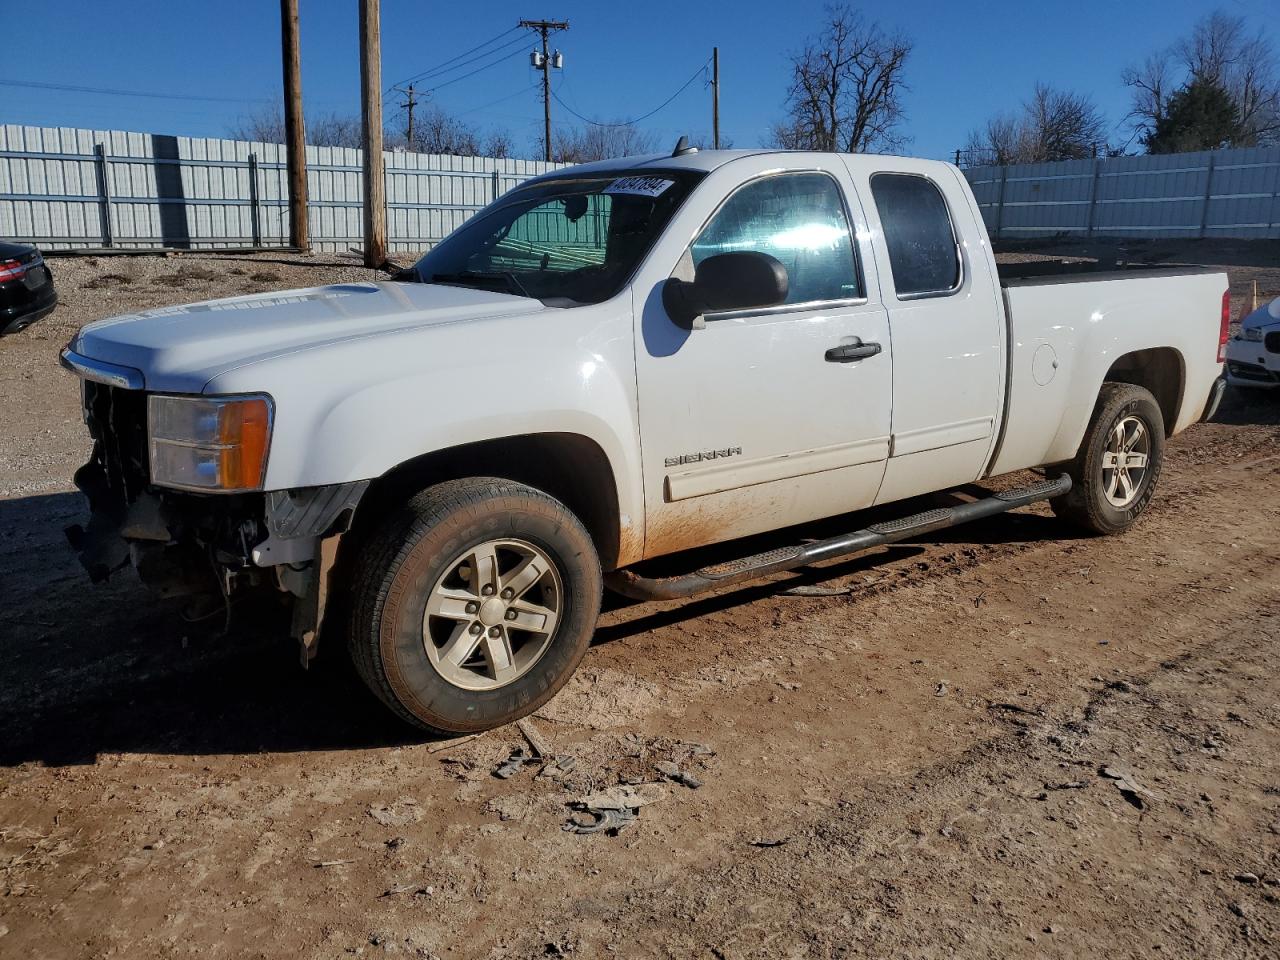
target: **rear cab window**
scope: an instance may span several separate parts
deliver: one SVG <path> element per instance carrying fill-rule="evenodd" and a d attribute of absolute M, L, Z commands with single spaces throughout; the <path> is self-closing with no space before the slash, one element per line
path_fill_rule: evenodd
<path fill-rule="evenodd" d="M 876 173 L 870 179 L 872 195 L 880 218 L 897 296 L 901 299 L 947 296 L 958 290 L 962 278 L 960 254 L 955 231 L 943 195 L 935 183 L 926 177 L 912 174 Z"/>

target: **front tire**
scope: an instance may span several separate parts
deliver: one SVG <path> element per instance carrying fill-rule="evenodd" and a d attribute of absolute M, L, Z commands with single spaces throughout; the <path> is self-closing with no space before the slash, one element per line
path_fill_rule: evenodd
<path fill-rule="evenodd" d="M 583 658 L 594 632 L 602 595 L 601 569 L 591 538 L 579 520 L 561 502 L 528 486 L 497 478 L 469 478 L 437 484 L 417 494 L 376 529 L 356 558 L 349 644 L 355 667 L 369 688 L 401 718 L 431 733 L 449 735 L 476 732 L 509 723 L 536 710 L 562 688 Z"/>
<path fill-rule="evenodd" d="M 1090 426 L 1077 456 L 1066 468 L 1073 482 L 1071 492 L 1051 503 L 1056 515 L 1094 533 L 1111 535 L 1124 532 L 1144 513 L 1153 496 L 1162 467 L 1165 438 L 1164 420 L 1159 405 L 1148 390 L 1133 384 L 1108 382 L 1103 385 Z"/>

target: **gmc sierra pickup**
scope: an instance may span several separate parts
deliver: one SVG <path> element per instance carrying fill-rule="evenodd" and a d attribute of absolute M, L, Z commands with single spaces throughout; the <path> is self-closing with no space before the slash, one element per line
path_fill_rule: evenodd
<path fill-rule="evenodd" d="M 748 151 L 699 152 L 679 146 L 674 154 L 580 165 L 533 179 L 497 199 L 394 279 L 226 299 L 106 319 L 83 327 L 61 356 L 83 382 L 83 411 L 95 452 L 75 477 L 91 508 L 88 528 L 68 531 L 94 580 L 129 564 L 163 592 L 208 591 L 221 602 L 260 588 L 289 597 L 305 663 L 321 638 L 345 638 L 360 675 L 393 711 L 433 733 L 492 728 L 535 710 L 561 688 L 586 653 L 606 586 L 633 598 L 673 598 L 850 553 L 1045 499 L 1062 518 L 1098 533 L 1121 533 L 1143 513 L 1155 491 L 1166 439 L 1212 413 L 1220 394 L 1229 309 L 1225 274 L 1200 268 L 1093 271 L 1074 265 L 997 267 L 974 195 L 957 169 L 944 163 L 880 156 Z M 658 576 L 647 560 L 1042 466 L 1045 479 L 998 494 L 750 555 Z"/>

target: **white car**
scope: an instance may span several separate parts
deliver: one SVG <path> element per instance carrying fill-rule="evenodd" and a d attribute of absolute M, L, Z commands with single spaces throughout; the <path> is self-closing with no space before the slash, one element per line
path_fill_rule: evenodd
<path fill-rule="evenodd" d="M 1272 388 L 1280 386 L 1280 297 L 1248 314 L 1241 324 L 1241 333 L 1229 341 L 1227 348 L 1227 362 L 1228 382 L 1234 386 Z"/>
<path fill-rule="evenodd" d="M 265 588 L 289 595 L 305 661 L 320 639 L 345 641 L 370 688 L 403 718 L 437 734 L 483 730 L 523 716 L 555 695 L 588 651 L 605 585 L 636 599 L 679 598 L 1049 499 L 1060 516 L 1097 533 L 1121 533 L 1142 514 L 1155 492 L 1166 438 L 1212 413 L 1219 396 L 1229 308 L 1225 273 L 1202 268 L 1093 271 L 1079 264 L 997 266 L 977 204 L 961 172 L 947 163 L 881 156 L 743 150 L 702 152 L 680 147 L 671 155 L 618 159 L 561 170 L 529 181 L 491 203 L 396 279 L 242 297 L 117 317 L 83 327 L 62 355 L 84 382 L 84 415 L 96 449 L 76 478 L 92 506 L 89 529 L 70 531 L 94 579 L 131 563 L 148 583 L 227 598 Z M 794 542 L 711 566 L 687 559 L 687 572 L 658 577 L 643 561 L 1041 466 L 1047 476 L 1032 485 L 867 526 L 851 517 L 847 534 L 816 542 Z"/>

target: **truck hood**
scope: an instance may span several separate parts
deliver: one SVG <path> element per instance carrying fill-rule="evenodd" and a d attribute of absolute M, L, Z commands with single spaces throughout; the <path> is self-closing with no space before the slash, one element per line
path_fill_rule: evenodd
<path fill-rule="evenodd" d="M 118 316 L 88 324 L 73 338 L 69 349 L 82 356 L 142 372 L 147 389 L 197 393 L 215 376 L 241 365 L 336 342 L 437 325 L 537 313 L 547 309 L 539 300 L 482 290 L 442 285 L 386 281 L 342 284 L 221 299 Z"/>

